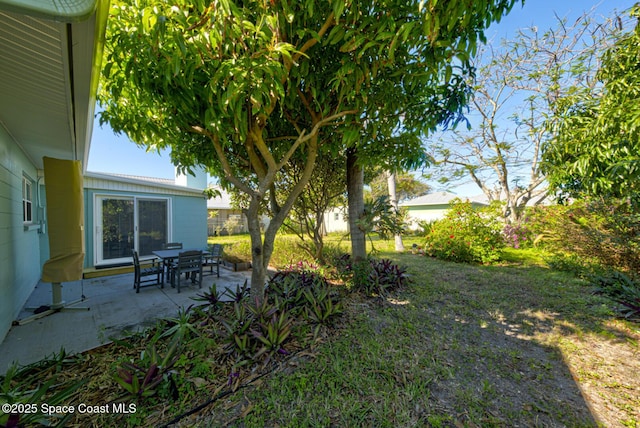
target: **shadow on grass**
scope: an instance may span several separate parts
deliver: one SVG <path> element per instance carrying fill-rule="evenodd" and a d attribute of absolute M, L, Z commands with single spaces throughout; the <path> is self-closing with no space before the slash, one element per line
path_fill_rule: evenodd
<path fill-rule="evenodd" d="M 507 267 L 479 266 L 441 262 L 429 258 L 403 255 L 397 257 L 400 262 L 408 265 L 415 277 L 414 286 L 404 294 L 415 308 L 415 322 L 428 328 L 431 338 L 438 337 L 443 346 L 436 352 L 451 369 L 451 377 L 436 384 L 430 394 L 448 405 L 446 414 L 463 414 L 476 424 L 489 421 L 554 426 L 559 423 L 570 426 L 617 425 L 637 421 L 638 396 L 633 397 L 634 385 L 638 385 L 640 366 L 635 359 L 629 359 L 637 350 L 638 334 L 614 317 L 610 300 L 596 295 L 582 282 L 568 275 L 539 267 L 511 266 Z"/>
<path fill-rule="evenodd" d="M 640 369 L 633 343 L 637 335 L 615 322 L 606 300 L 593 294 L 576 279 L 538 267 L 486 267 L 442 262 L 421 256 L 382 254 L 406 265 L 413 279 L 413 285 L 380 303 L 365 299 L 351 301 L 346 309 L 343 332 L 314 349 L 314 358 L 299 363 L 285 376 L 274 377 L 239 398 L 235 409 L 252 409 L 240 415 L 221 408 L 212 409 L 216 422 L 240 426 L 464 426 L 468 427 L 555 426 L 629 426 L 638 418 L 634 385 L 640 384 Z"/>

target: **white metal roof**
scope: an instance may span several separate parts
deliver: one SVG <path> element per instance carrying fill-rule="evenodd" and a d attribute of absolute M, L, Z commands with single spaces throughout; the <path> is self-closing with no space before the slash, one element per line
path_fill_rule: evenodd
<path fill-rule="evenodd" d="M 205 197 L 203 193 L 202 189 L 196 189 L 176 184 L 173 180 L 167 179 L 137 176 L 133 176 L 121 174 L 99 173 L 86 171 L 84 175 L 84 187 L 87 188 L 109 190 L 123 190 L 141 192 L 174 194 Z"/>

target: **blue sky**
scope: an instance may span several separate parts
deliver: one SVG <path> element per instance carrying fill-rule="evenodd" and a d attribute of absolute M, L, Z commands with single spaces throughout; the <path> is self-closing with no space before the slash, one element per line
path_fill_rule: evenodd
<path fill-rule="evenodd" d="M 163 178 L 174 178 L 175 169 L 170 161 L 168 152 L 149 152 L 133 143 L 124 135 L 118 136 L 106 125 L 101 128 L 96 118 L 94 125 L 93 134 L 87 169 L 96 172 L 105 172 Z M 501 39 L 511 37 L 518 28 L 536 26 L 542 30 L 553 27 L 555 23 L 554 12 L 561 18 L 565 18 L 569 21 L 576 19 L 585 12 L 595 8 L 597 15 L 610 16 L 613 10 L 622 11 L 632 6 L 636 0 L 526 0 L 525 5 L 516 5 L 510 14 L 502 18 L 501 22 L 492 26 L 486 33 L 487 39 L 497 42 Z M 473 190 L 469 188 L 468 192 L 462 189 L 456 193 L 467 195 L 480 193 L 478 189 Z"/>

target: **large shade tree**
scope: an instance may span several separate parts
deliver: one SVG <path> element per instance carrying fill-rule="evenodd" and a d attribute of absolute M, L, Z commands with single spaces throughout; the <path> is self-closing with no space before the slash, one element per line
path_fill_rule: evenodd
<path fill-rule="evenodd" d="M 474 2 L 460 0 L 407 2 L 403 0 L 372 1 L 288 1 L 271 0 L 247 1 L 115 0 L 112 4 L 105 50 L 104 80 L 98 97 L 104 109 L 100 121 L 108 121 L 116 132 L 125 132 L 134 142 L 152 149 L 171 148 L 173 162 L 184 170 L 199 165 L 248 196 L 249 202 L 245 210 L 251 239 L 253 271 L 251 285 L 254 296 L 261 298 L 275 236 L 297 197 L 310 179 L 321 143 L 329 141 L 328 152 L 350 159 L 348 177 L 359 174 L 363 159 L 385 159 L 388 164 L 416 163 L 420 156 L 419 139 L 399 138 L 404 133 L 421 134 L 441 122 L 453 119 L 466 99 L 465 75 L 471 72 L 469 60 L 484 29 L 511 8 L 515 0 L 493 0 Z M 285 200 L 276 198 L 277 174 L 296 154 L 307 162 Z M 258 216 L 261 206 L 268 199 L 274 217 L 262 236 Z M 322 138 L 325 132 L 340 138 Z"/>
<path fill-rule="evenodd" d="M 473 119 L 469 128 L 445 132 L 429 147 L 429 153 L 437 167 L 431 169 L 432 177 L 447 185 L 455 185 L 467 180 L 473 182 L 489 201 L 503 201 L 502 214 L 506 221 L 518 222 L 526 205 L 540 203 L 546 197 L 548 189 L 541 167 L 541 146 L 555 135 L 555 112 L 559 98 L 575 93 L 576 88 L 594 89 L 597 51 L 610 37 L 613 19 L 598 22 L 589 14 L 585 14 L 569 24 L 565 19 L 557 19 L 555 27 L 544 30 L 533 27 L 519 30 L 513 38 L 497 44 L 483 47 L 476 58 L 478 73 L 470 106 L 470 115 Z"/>
<path fill-rule="evenodd" d="M 631 11 L 631 16 L 636 20 L 634 28 L 620 35 L 612 46 L 601 52 L 601 63 L 596 77 L 599 84 L 588 88 L 575 87 L 564 97 L 557 99 L 556 137 L 544 147 L 544 166 L 552 186 L 565 195 L 577 197 L 587 195 L 611 197 L 629 197 L 640 203 L 638 196 L 640 175 L 640 25 L 640 6 L 636 5 Z M 625 28 L 622 20 L 619 27 Z"/>

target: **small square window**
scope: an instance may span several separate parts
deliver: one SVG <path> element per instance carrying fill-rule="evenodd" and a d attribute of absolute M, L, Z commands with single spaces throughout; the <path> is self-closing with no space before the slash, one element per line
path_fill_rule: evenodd
<path fill-rule="evenodd" d="M 32 223 L 33 221 L 32 211 L 33 199 L 33 182 L 27 177 L 23 177 L 22 184 L 23 215 L 23 223 Z"/>
<path fill-rule="evenodd" d="M 335 221 L 339 221 L 339 213 L 334 213 L 334 219 Z"/>

